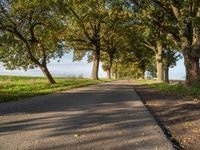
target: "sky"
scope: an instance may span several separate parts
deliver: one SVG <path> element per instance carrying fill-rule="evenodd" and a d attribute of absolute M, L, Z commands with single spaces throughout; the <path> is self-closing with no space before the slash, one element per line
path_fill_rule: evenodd
<path fill-rule="evenodd" d="M 49 70 L 52 74 L 54 76 L 68 76 L 73 75 L 77 76 L 82 75 L 85 77 L 90 77 L 91 72 L 92 68 L 92 63 L 88 63 L 87 60 L 87 58 L 85 58 L 80 62 L 72 62 L 72 53 L 68 53 L 70 54 L 66 54 L 58 63 L 58 60 L 52 60 L 48 66 Z M 2 63 L 0 63 L 0 75 L 8 75 L 27 76 L 43 76 L 42 72 L 38 68 L 36 69 L 29 69 L 28 71 L 18 70 L 6 70 Z M 170 68 L 169 73 L 170 80 L 171 79 L 176 79 L 181 80 L 185 79 L 185 69 L 183 61 L 183 59 L 182 59 L 177 62 L 177 66 L 173 68 Z M 106 77 L 106 73 L 102 70 L 102 68 L 100 64 L 99 77 L 103 78 Z"/>
<path fill-rule="evenodd" d="M 48 64 L 48 68 L 52 75 L 55 76 L 75 76 L 83 75 L 85 77 L 90 77 L 90 75 L 92 68 L 92 63 L 89 63 L 88 64 L 86 56 L 81 62 L 72 62 L 72 57 L 73 57 L 72 53 L 70 53 L 65 55 L 61 58 L 59 62 L 58 63 L 58 59 L 54 60 L 51 60 L 50 64 Z M 6 70 L 6 69 L 1 62 L 0 65 L 0 75 L 8 75 L 27 76 L 43 76 L 43 74 L 40 70 L 39 68 L 34 69 L 30 69 L 26 71 L 22 70 Z M 101 77 L 106 77 L 106 75 L 103 71 L 101 67 L 100 66 L 99 75 Z"/>
<path fill-rule="evenodd" d="M 186 76 L 186 73 L 184 63 L 184 59 L 183 58 L 181 59 L 177 62 L 177 64 L 174 68 L 170 68 L 169 71 L 169 78 L 172 79 L 177 80 L 175 79 L 180 80 L 185 80 Z"/>

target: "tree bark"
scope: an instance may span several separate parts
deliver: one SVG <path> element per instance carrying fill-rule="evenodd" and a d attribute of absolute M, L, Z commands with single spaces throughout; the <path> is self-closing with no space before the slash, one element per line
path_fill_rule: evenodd
<path fill-rule="evenodd" d="M 193 86 L 197 80 L 199 76 L 199 57 L 195 57 L 191 55 L 187 52 L 183 52 L 184 60 L 184 62 L 186 70 L 186 85 L 189 86 Z"/>
<path fill-rule="evenodd" d="M 114 79 L 118 79 L 119 78 L 118 69 L 118 62 L 116 62 L 114 75 Z"/>
<path fill-rule="evenodd" d="M 164 79 L 165 83 L 169 83 L 169 68 L 170 67 L 166 66 L 164 68 Z"/>
<path fill-rule="evenodd" d="M 111 72 L 108 68 L 107 73 L 107 78 L 110 79 L 111 79 Z"/>
<path fill-rule="evenodd" d="M 109 63 L 107 73 L 108 80 L 109 79 L 113 78 L 111 76 L 111 72 L 113 60 L 113 57 L 111 56 L 109 56 Z"/>
<path fill-rule="evenodd" d="M 93 54 L 93 62 L 92 73 L 91 78 L 94 80 L 99 80 L 98 74 L 99 70 L 100 56 L 100 44 L 99 42 L 96 46 L 95 50 Z"/>
<path fill-rule="evenodd" d="M 199 65 L 200 51 L 200 41 L 199 43 L 200 37 L 200 33 L 198 29 L 198 32 L 195 34 L 193 34 L 193 38 L 192 39 L 189 37 L 185 36 L 184 32 L 182 29 L 179 34 L 180 34 L 181 43 L 182 53 L 184 58 L 184 62 L 186 71 L 186 85 L 188 86 L 192 86 L 196 84 L 197 80 L 199 77 L 200 69 Z"/>
<path fill-rule="evenodd" d="M 99 21 L 98 23 L 94 28 L 94 39 L 92 41 L 94 45 L 95 49 L 93 52 L 93 64 L 91 78 L 94 80 L 99 80 L 98 74 L 99 70 L 100 56 L 100 49 L 101 51 L 100 46 L 100 36 L 101 24 Z"/>
<path fill-rule="evenodd" d="M 138 69 L 139 75 L 140 80 L 141 79 L 145 79 L 145 65 L 143 64 L 141 64 Z"/>
<path fill-rule="evenodd" d="M 107 78 L 109 79 L 113 78 L 111 76 L 111 66 L 110 63 L 107 69 Z"/>
<path fill-rule="evenodd" d="M 39 68 L 40 68 L 47 79 L 49 84 L 56 84 L 56 83 L 49 71 L 46 65 L 40 65 Z"/>
<path fill-rule="evenodd" d="M 199 74 L 200 70 L 199 66 L 200 50 L 200 27 L 199 25 L 195 26 L 194 25 L 191 20 L 188 24 L 188 22 L 183 20 L 185 17 L 183 13 L 185 11 L 181 11 L 181 9 L 177 7 L 174 3 L 169 4 L 171 5 L 174 15 L 177 19 L 179 27 L 179 36 L 181 43 L 181 49 L 184 57 L 184 61 L 186 72 L 186 85 L 188 86 L 192 86 L 196 83 L 198 78 L 199 78 Z M 195 18 L 196 17 L 200 17 L 200 8 L 199 8 L 189 14 L 193 14 L 192 15 L 196 14 Z M 196 3 L 191 2 L 190 4 L 192 5 L 195 4 Z M 194 6 L 190 7 L 192 8 Z"/>
<path fill-rule="evenodd" d="M 160 41 L 158 41 L 156 45 L 156 60 L 157 74 L 157 81 L 159 82 L 163 82 L 163 61 L 162 58 L 163 60 L 162 56 L 163 58 L 162 53 L 162 45 Z"/>
<path fill-rule="evenodd" d="M 93 56 L 93 62 L 92 73 L 91 78 L 94 80 L 99 80 L 98 76 L 99 64 L 99 59 L 97 55 L 95 53 Z"/>

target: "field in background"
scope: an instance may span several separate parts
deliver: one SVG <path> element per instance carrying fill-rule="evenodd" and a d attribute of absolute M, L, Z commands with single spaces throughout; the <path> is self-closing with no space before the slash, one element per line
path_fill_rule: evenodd
<path fill-rule="evenodd" d="M 154 80 L 134 80 L 135 83 L 140 84 L 144 84 L 152 88 L 158 89 L 165 92 L 172 94 L 175 94 L 190 98 L 195 98 L 200 99 L 200 88 L 194 87 L 187 87 L 184 85 L 184 81 L 173 80 L 169 83 L 171 84 L 163 83 L 158 83 Z"/>
<path fill-rule="evenodd" d="M 91 85 L 103 82 L 110 81 L 105 79 L 104 79 L 97 81 L 84 78 L 69 77 L 61 78 L 55 78 L 57 84 L 53 85 L 49 85 L 44 77 L 32 77 L 12 76 L 0 76 L 0 102 L 6 102 L 11 101 L 18 100 L 22 98 L 35 96 L 58 92 L 61 91 L 84 86 Z"/>

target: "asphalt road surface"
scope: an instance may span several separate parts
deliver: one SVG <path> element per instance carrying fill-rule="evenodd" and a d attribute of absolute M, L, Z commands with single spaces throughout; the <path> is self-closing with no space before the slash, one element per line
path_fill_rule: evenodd
<path fill-rule="evenodd" d="M 156 123 L 153 117 L 147 110 L 135 92 L 130 82 L 123 80 L 125 81 L 118 81 L 85 87 L 71 90 L 56 94 L 36 97 L 16 102 L 6 103 L 0 104 L 0 150 L 52 150 L 56 149 L 73 150 L 172 150 L 173 146 L 167 139 L 160 128 Z"/>

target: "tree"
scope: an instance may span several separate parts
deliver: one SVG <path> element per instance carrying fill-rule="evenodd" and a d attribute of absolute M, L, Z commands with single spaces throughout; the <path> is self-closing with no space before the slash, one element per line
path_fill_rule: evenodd
<path fill-rule="evenodd" d="M 62 28 L 62 24 L 58 16 L 53 9 L 51 2 L 47 1 L 40 1 L 36 0 L 32 1 L 27 0 L 23 1 L 0 1 L 0 26 L 1 36 L 0 55 L 2 56 L 1 60 L 8 69 L 14 69 L 18 68 L 21 69 L 25 69 L 39 67 L 46 77 L 49 83 L 52 84 L 56 83 L 49 71 L 47 67 L 47 63 L 49 63 L 50 59 L 60 57 L 63 55 L 63 50 L 64 44 L 61 40 L 60 33 Z"/>
<path fill-rule="evenodd" d="M 176 64 L 177 61 L 182 58 L 180 54 L 180 52 L 179 54 L 176 50 L 166 49 L 165 49 L 163 53 L 163 60 L 164 58 L 163 62 L 164 66 L 163 65 L 164 71 L 164 81 L 167 83 L 169 83 L 169 68 L 173 68 Z"/>
<path fill-rule="evenodd" d="M 135 57 L 136 56 L 131 54 L 126 51 L 122 51 L 117 59 L 114 60 L 112 71 L 116 79 L 132 79 L 130 78 L 134 79 L 143 78 L 144 74 L 141 71 L 138 65 L 137 58 Z"/>
<path fill-rule="evenodd" d="M 142 13 L 138 14 L 138 18 L 141 20 L 144 27 L 144 38 L 143 42 L 146 47 L 151 49 L 155 54 L 156 65 L 157 77 L 157 81 L 160 82 L 164 82 L 163 65 L 163 41 L 167 40 L 166 39 L 166 35 L 164 31 L 163 30 L 164 21 L 166 18 L 165 14 L 162 9 L 154 7 L 153 7 L 150 5 L 146 5 L 144 6 L 143 7 L 144 11 L 143 9 Z"/>
<path fill-rule="evenodd" d="M 164 81 L 167 83 L 169 83 L 169 68 L 174 68 L 172 67 L 176 66 L 176 62 L 180 59 L 182 58 L 182 57 L 179 50 L 180 48 L 180 44 L 173 40 L 173 39 L 168 33 L 168 36 L 167 36 L 165 41 L 163 43 L 164 48 L 163 51 L 163 64 L 164 74 L 163 72 L 164 76 Z"/>
<path fill-rule="evenodd" d="M 126 7 L 124 7 L 124 2 L 122 1 L 115 1 L 108 5 L 107 6 L 108 15 L 103 26 L 102 27 L 102 32 L 103 34 L 101 42 L 102 51 L 105 53 L 104 57 L 102 57 L 103 65 L 103 69 L 107 72 L 109 80 L 110 78 L 111 80 L 111 73 L 112 65 L 115 58 L 116 60 L 116 54 L 120 51 L 124 51 L 128 48 L 129 44 L 127 33 L 130 32 L 130 28 L 132 25 L 131 21 L 132 19 L 132 15 L 129 10 L 126 9 Z"/>
<path fill-rule="evenodd" d="M 71 15 L 71 19 L 66 22 L 70 22 L 70 26 L 67 28 L 66 33 L 67 40 L 68 46 L 70 49 L 74 49 L 76 55 L 77 54 L 80 56 L 84 56 L 85 53 L 86 55 L 86 51 L 89 51 L 92 56 L 93 65 L 91 77 L 92 79 L 97 80 L 99 79 L 98 74 L 100 60 L 101 46 L 100 41 L 102 37 L 101 30 L 104 19 L 107 13 L 106 12 L 106 7 L 105 9 L 106 2 L 105 0 L 95 1 L 91 0 L 85 1 L 76 1 L 70 0 L 72 1 L 64 1 L 60 2 L 59 6 L 64 14 L 66 14 L 70 13 Z M 84 55 L 79 55 L 81 52 Z M 80 57 L 79 60 L 81 59 Z"/>
<path fill-rule="evenodd" d="M 166 30 L 173 35 L 175 40 L 179 41 L 181 45 L 181 51 L 184 57 L 184 61 L 186 70 L 186 83 L 188 86 L 192 86 L 198 78 L 199 76 L 200 70 L 199 66 L 200 48 L 200 1 L 198 0 L 186 0 L 182 1 L 170 0 L 166 0 L 160 1 L 156 0 L 152 0 L 156 6 L 154 7 L 159 7 L 165 11 L 168 16 L 171 16 L 172 19 L 169 21 L 171 28 L 171 29 L 175 26 L 178 30 L 178 37 L 175 33 L 174 35 L 174 30 L 169 30 Z"/>

